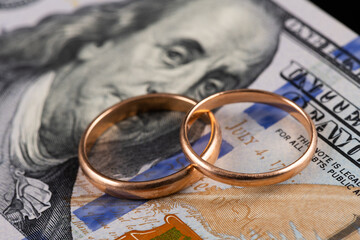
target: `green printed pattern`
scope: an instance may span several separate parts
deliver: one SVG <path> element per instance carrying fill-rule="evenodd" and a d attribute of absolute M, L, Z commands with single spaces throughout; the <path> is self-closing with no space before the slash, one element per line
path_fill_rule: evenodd
<path fill-rule="evenodd" d="M 178 239 L 185 240 L 191 240 L 191 237 L 185 236 L 178 230 L 174 227 L 172 228 L 166 232 L 156 237 L 151 239 L 152 240 L 180 240 Z M 182 237 L 184 238 L 181 238 Z"/>

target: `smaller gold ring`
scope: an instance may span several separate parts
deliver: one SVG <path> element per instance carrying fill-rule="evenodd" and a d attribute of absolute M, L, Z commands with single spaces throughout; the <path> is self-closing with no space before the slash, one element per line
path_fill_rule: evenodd
<path fill-rule="evenodd" d="M 91 183 L 101 190 L 113 196 L 122 198 L 135 199 L 150 199 L 169 195 L 178 191 L 192 184 L 201 179 L 204 176 L 194 168 L 192 164 L 171 175 L 158 179 L 146 181 L 124 181 L 111 178 L 102 174 L 98 171 L 89 163 L 88 154 L 100 135 L 116 123 L 139 113 L 162 110 L 188 112 L 192 107 L 196 105 L 197 101 L 184 96 L 172 94 L 151 94 L 130 98 L 119 103 L 109 108 L 103 112 L 92 121 L 83 134 L 80 141 L 78 154 L 80 166 L 85 175 Z M 221 132 L 219 126 L 211 112 L 207 112 L 204 117 L 210 121 L 211 131 L 209 143 L 201 155 L 207 161 L 214 163 L 216 160 L 220 151 L 221 141 Z"/>
<path fill-rule="evenodd" d="M 256 186 L 273 184 L 284 181 L 294 176 L 305 168 L 309 163 L 316 150 L 317 140 L 317 134 L 314 124 L 308 114 L 301 108 L 293 102 L 284 97 L 267 91 L 245 89 L 247 90 L 233 90 L 217 93 L 206 98 L 201 101 L 190 111 L 186 115 L 180 130 L 180 142 L 184 153 L 188 160 L 194 164 L 197 169 L 210 178 L 222 182 L 238 186 Z M 192 148 L 188 139 L 189 122 L 193 121 L 194 116 L 202 112 L 214 109 L 226 104 L 237 103 L 240 102 L 255 102 L 268 104 L 284 110 L 290 114 L 304 126 L 310 138 L 310 143 L 305 151 L 299 159 L 284 168 L 273 171 L 261 173 L 241 173 L 225 170 L 203 160 Z"/>

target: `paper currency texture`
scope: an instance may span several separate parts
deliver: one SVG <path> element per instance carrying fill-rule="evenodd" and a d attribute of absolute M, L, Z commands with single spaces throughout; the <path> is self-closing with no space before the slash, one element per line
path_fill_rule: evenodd
<path fill-rule="evenodd" d="M 229 0 L 142 0 L 124 1 L 70 0 L 0 1 L 0 239 L 355 239 L 359 239 L 360 155 L 360 39 L 351 31 L 306 1 Z M 309 166 L 297 176 L 278 185 L 243 188 L 222 184 L 206 178 L 179 193 L 160 199 L 139 201 L 120 199 L 105 195 L 90 184 L 79 169 L 77 158 L 77 146 L 82 133 L 91 120 L 108 107 L 129 97 L 156 92 L 179 93 L 199 100 L 217 92 L 239 88 L 263 89 L 282 95 L 296 102 L 312 117 L 319 135 L 318 148 Z M 305 129 L 285 112 L 261 103 L 230 104 L 217 110 L 215 114 L 222 127 L 223 140 L 221 154 L 215 166 L 238 172 L 264 172 L 278 169 L 294 162 L 305 150 L 309 142 Z M 113 178 L 139 181 L 156 178 L 169 174 L 189 164 L 182 154 L 178 140 L 178 132 L 183 114 L 171 113 L 143 114 L 126 120 L 114 126 L 101 136 L 93 149 L 90 160 L 96 169 Z M 194 148 L 200 152 L 206 145 L 208 129 L 200 126 L 194 132 Z"/>

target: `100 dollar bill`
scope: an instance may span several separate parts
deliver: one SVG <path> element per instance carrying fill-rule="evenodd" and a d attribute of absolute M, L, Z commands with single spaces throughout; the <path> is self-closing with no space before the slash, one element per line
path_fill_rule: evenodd
<path fill-rule="evenodd" d="M 360 224 L 358 219 L 360 190 L 360 126 L 359 109 L 360 65 L 359 58 L 360 40 L 350 31 L 306 1 L 259 1 L 257 5 L 245 0 L 223 1 L 160 1 L 161 3 L 137 1 L 127 2 L 65 1 L 53 4 L 45 0 L 38 0 L 16 7 L 0 9 L 0 17 L 2 32 L 0 36 L 0 95 L 3 102 L 0 109 L 4 128 L 0 128 L 2 143 L 0 170 L 5 173 L 0 177 L 2 228 L 8 231 L 0 237 L 11 238 L 140 239 L 305 239 L 357 239 Z M 272 91 L 295 101 L 311 116 L 317 128 L 319 139 L 318 146 L 309 166 L 298 175 L 280 184 L 270 186 L 241 188 L 224 184 L 205 178 L 179 193 L 159 199 L 139 201 L 113 198 L 100 192 L 87 181 L 72 155 L 72 138 L 76 139 L 79 133 L 77 121 L 86 123 L 104 108 L 121 99 L 149 91 L 161 91 L 181 93 L 199 99 L 218 91 L 244 87 Z M 223 144 L 217 166 L 237 172 L 262 172 L 280 169 L 298 159 L 309 144 L 309 138 L 301 125 L 285 113 L 275 108 L 255 103 L 226 105 L 214 113 L 222 126 Z M 104 136 L 104 141 L 94 153 L 100 167 L 110 175 L 115 174 L 138 181 L 170 174 L 188 164 L 178 147 L 169 147 L 173 153 L 164 151 L 162 162 L 157 159 L 157 152 L 147 151 L 138 155 L 141 147 L 150 143 L 145 139 L 161 139 L 161 134 L 176 137 L 167 118 L 157 125 L 136 127 L 141 120 L 135 119 L 126 126 L 120 126 Z M 128 146 L 133 164 L 128 165 L 115 158 L 127 156 L 122 154 L 111 156 L 116 159 L 110 160 L 107 152 L 116 137 L 121 144 L 132 141 L 140 144 Z M 94 105 L 81 115 L 76 114 L 87 104 L 82 98 L 84 91 L 92 94 Z M 34 138 L 45 143 L 46 155 L 37 153 L 31 144 Z M 32 37 L 34 45 L 21 49 L 22 37 Z M 200 151 L 206 144 L 206 134 L 195 143 L 194 148 Z M 74 128 L 55 121 L 56 117 L 67 123 L 74 121 Z M 53 106 L 64 110 L 63 116 L 54 114 Z M 122 140 L 124 133 L 134 131 L 138 138 L 129 134 Z M 62 103 L 54 104 L 62 97 L 70 98 Z M 56 132 L 58 138 L 50 138 L 48 132 Z M 73 103 L 70 99 L 79 97 L 80 101 Z M 24 19 L 14 19 L 24 13 Z M 52 33 L 55 37 L 43 40 Z M 28 115 L 26 109 L 31 109 L 33 114 Z M 53 16 L 38 23 L 41 18 Z M 156 158 L 147 158 L 151 152 Z M 137 160 L 143 156 L 146 161 Z M 134 23 L 144 23 L 140 27 Z"/>

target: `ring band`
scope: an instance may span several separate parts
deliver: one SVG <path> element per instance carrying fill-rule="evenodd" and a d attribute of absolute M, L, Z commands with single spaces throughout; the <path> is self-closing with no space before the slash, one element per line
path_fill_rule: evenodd
<path fill-rule="evenodd" d="M 106 176 L 97 171 L 88 161 L 88 154 L 95 143 L 99 136 L 116 123 L 139 113 L 161 110 L 188 112 L 198 102 L 187 97 L 173 94 L 150 94 L 131 98 L 123 101 L 111 107 L 106 110 L 93 120 L 83 134 L 79 146 L 79 162 L 82 170 L 91 183 L 101 190 L 113 196 L 118 197 L 132 199 L 150 199 L 169 195 L 178 191 L 192 184 L 201 179 L 204 176 L 194 168 L 192 164 L 171 175 L 154 180 L 133 182 L 114 179 Z M 221 130 L 212 113 L 208 111 L 205 116 L 210 121 L 211 131 L 209 143 L 201 155 L 204 160 L 214 163 L 219 155 L 221 143 Z"/>
<path fill-rule="evenodd" d="M 195 168 L 210 178 L 225 183 L 240 186 L 256 186 L 273 184 L 284 181 L 294 176 L 306 167 L 309 163 L 316 150 L 317 138 L 316 130 L 314 124 L 309 116 L 306 112 L 293 102 L 284 97 L 267 91 L 245 89 L 247 90 L 233 90 L 217 93 L 206 98 L 201 101 L 190 111 L 186 115 L 180 131 L 180 140 L 183 152 L 189 161 L 195 164 Z M 239 173 L 225 170 L 205 161 L 197 154 L 194 151 L 189 143 L 188 136 L 188 123 L 193 121 L 193 116 L 200 112 L 212 110 L 226 104 L 237 103 L 240 102 L 256 102 L 269 104 L 284 110 L 290 114 L 304 126 L 310 138 L 310 143 L 301 157 L 291 164 L 281 169 L 273 171 L 261 173 Z"/>

